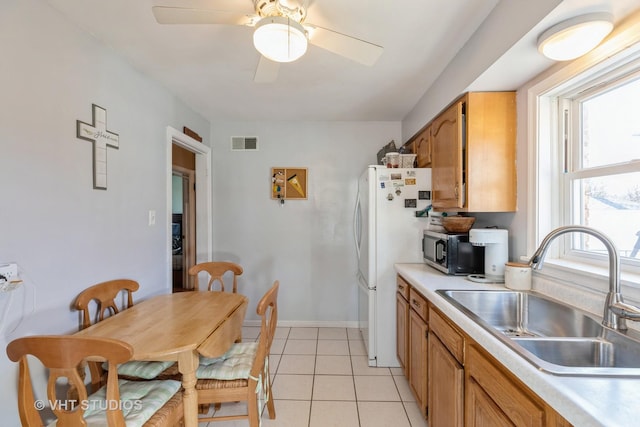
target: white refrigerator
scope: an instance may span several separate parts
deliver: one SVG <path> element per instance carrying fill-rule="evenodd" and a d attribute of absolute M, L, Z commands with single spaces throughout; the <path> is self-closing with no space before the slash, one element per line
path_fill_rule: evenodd
<path fill-rule="evenodd" d="M 369 366 L 392 367 L 400 367 L 396 354 L 396 305 L 395 301 L 396 283 L 395 263 L 423 263 L 422 246 L 423 229 L 427 227 L 428 217 L 417 217 L 416 212 L 424 209 L 431 204 L 431 169 L 423 168 L 387 168 L 383 166 L 371 165 L 359 177 L 354 217 L 354 236 L 358 261 L 358 321 L 368 353 Z"/>

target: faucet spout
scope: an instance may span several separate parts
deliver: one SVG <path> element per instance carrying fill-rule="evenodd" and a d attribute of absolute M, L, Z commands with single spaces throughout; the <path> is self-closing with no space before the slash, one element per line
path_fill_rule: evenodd
<path fill-rule="evenodd" d="M 626 320 L 624 319 L 640 320 L 640 308 L 624 303 L 621 293 L 620 280 L 620 264 L 618 252 L 613 242 L 607 236 L 595 229 L 589 227 L 576 225 L 570 225 L 557 228 L 549 233 L 543 240 L 529 261 L 529 265 L 534 269 L 538 270 L 542 268 L 547 250 L 552 241 L 558 237 L 567 233 L 578 232 L 588 234 L 596 238 L 602 242 L 607 250 L 609 261 L 609 289 L 605 302 L 603 318 L 603 325 L 615 329 L 623 331 L 627 329 Z"/>

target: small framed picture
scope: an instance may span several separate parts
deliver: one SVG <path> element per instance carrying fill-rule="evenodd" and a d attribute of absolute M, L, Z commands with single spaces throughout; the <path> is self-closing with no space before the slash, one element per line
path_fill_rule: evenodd
<path fill-rule="evenodd" d="M 271 169 L 271 198 L 283 200 L 307 200 L 307 168 L 291 167 L 275 167 Z"/>

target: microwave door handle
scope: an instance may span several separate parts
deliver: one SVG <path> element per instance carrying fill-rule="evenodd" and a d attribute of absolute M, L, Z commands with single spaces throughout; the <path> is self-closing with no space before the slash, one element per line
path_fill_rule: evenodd
<path fill-rule="evenodd" d="M 445 252 L 446 253 L 445 247 L 446 249 L 445 241 L 441 239 L 435 242 L 435 261 L 439 264 L 443 264 L 446 258 Z"/>

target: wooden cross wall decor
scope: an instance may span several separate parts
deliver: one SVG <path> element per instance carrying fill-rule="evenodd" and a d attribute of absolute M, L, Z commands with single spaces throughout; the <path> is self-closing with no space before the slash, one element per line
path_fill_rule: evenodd
<path fill-rule="evenodd" d="M 107 189 L 107 147 L 111 147 L 117 149 L 119 148 L 119 138 L 118 134 L 111 132 L 106 129 L 106 110 L 96 104 L 92 104 L 92 108 L 93 122 L 90 124 L 77 120 L 77 138 L 93 142 L 93 189 Z"/>

